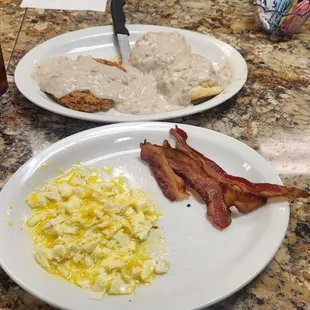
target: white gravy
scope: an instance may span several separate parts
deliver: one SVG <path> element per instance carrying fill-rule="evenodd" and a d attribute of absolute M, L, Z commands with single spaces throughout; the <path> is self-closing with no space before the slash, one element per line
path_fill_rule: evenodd
<path fill-rule="evenodd" d="M 74 91 L 88 91 L 98 98 L 114 100 L 114 107 L 120 112 L 140 115 L 160 113 L 179 109 L 191 104 L 191 95 L 194 89 L 203 81 L 207 81 L 212 85 L 221 85 L 221 80 L 215 71 L 211 62 L 202 56 L 191 52 L 191 48 L 181 34 L 174 32 L 147 32 L 135 44 L 132 50 L 127 63 L 123 64 L 126 72 L 114 67 L 100 64 L 90 56 L 79 56 L 75 61 L 64 56 L 55 56 L 44 59 L 35 66 L 32 76 L 42 91 L 49 93 L 58 98 L 64 97 Z"/>

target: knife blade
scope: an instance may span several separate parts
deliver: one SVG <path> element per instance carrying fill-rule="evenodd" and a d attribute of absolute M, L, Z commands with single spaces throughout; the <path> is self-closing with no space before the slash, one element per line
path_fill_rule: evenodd
<path fill-rule="evenodd" d="M 127 60 L 130 53 L 129 35 L 129 31 L 127 29 L 125 25 L 126 21 L 125 15 L 123 10 L 123 6 L 126 4 L 126 0 L 112 0 L 111 3 L 111 12 L 113 23 L 115 35 L 117 36 L 117 39 L 123 64 L 126 60 Z"/>

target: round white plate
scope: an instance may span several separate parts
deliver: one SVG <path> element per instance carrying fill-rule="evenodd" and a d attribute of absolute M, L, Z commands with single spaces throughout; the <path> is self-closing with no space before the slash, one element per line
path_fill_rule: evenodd
<path fill-rule="evenodd" d="M 227 85 L 222 93 L 211 99 L 205 102 L 195 106 L 190 106 L 183 109 L 159 114 L 145 115 L 138 116 L 131 114 L 124 114 L 120 113 L 113 108 L 106 112 L 89 113 L 76 111 L 67 108 L 54 102 L 40 90 L 31 77 L 33 66 L 37 61 L 46 56 L 55 55 L 64 55 L 70 57 L 75 58 L 79 55 L 91 55 L 95 57 L 103 58 L 113 60 L 117 55 L 117 49 L 115 45 L 112 26 L 95 27 L 63 34 L 47 41 L 33 49 L 22 58 L 17 67 L 15 73 L 15 81 L 18 88 L 25 97 L 37 105 L 45 109 L 65 116 L 92 121 L 108 122 L 140 121 L 169 119 L 193 114 L 207 110 L 224 102 L 237 93 L 246 82 L 247 74 L 247 67 L 244 59 L 234 48 L 223 42 L 209 36 L 194 32 L 167 27 L 146 25 L 128 25 L 128 29 L 130 33 L 130 41 L 131 47 L 145 32 L 152 31 L 177 31 L 184 35 L 191 46 L 193 51 L 202 55 L 209 59 L 215 64 L 222 64 L 226 63 L 230 64 L 233 74 L 231 82 Z"/>
<path fill-rule="evenodd" d="M 214 303 L 237 291 L 257 275 L 270 261 L 279 247 L 285 234 L 289 218 L 288 202 L 278 202 L 267 205 L 247 215 L 234 214 L 232 223 L 227 229 L 220 231 L 214 228 L 206 218 L 206 206 L 191 198 L 187 201 L 171 203 L 164 197 L 146 165 L 139 160 L 139 143 L 145 139 L 153 143 L 159 144 L 169 136 L 168 131 L 175 124 L 167 123 L 127 123 L 96 128 L 73 135 L 54 144 L 29 161 L 17 171 L 1 191 L 0 198 L 1 203 L 0 218 L 1 251 L 0 258 L 1 266 L 15 282 L 32 294 L 51 304 L 64 309 L 84 309 L 142 310 L 175 309 L 182 310 L 197 309 Z M 133 187 L 140 188 L 150 193 L 150 198 L 164 213 L 159 225 L 166 240 L 166 249 L 171 262 L 171 268 L 166 275 L 158 276 L 152 285 L 138 287 L 134 296 L 106 296 L 100 301 L 88 299 L 88 292 L 61 279 L 51 276 L 36 263 L 32 251 L 32 240 L 21 229 L 21 218 L 31 213 L 23 198 L 38 185 L 55 176 L 59 168 L 66 169 L 79 162 L 87 166 L 113 166 L 114 175 L 125 175 Z M 280 179 L 271 166 L 257 153 L 249 147 L 234 139 L 219 133 L 205 129 L 186 125 L 178 125 L 189 133 L 189 143 L 215 161 L 232 174 L 244 177 L 256 182 L 268 182 L 282 184 Z M 6 220 L 12 221 L 13 225 L 9 227 Z M 39 167 L 46 163 L 44 169 Z M 189 202 L 192 207 L 186 207 Z M 11 203 L 13 208 L 9 209 Z"/>

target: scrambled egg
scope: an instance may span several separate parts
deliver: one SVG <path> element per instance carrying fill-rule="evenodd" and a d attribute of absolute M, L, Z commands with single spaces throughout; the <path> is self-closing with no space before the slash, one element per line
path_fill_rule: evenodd
<path fill-rule="evenodd" d="M 105 180 L 97 173 L 85 172 L 81 167 L 77 166 L 56 178 L 49 180 L 42 189 L 37 190 L 26 197 L 26 202 L 34 211 L 27 221 L 27 225 L 33 229 L 34 237 L 34 249 L 37 262 L 50 273 L 57 275 L 83 288 L 89 288 L 92 292 L 92 298 L 100 298 L 106 293 L 112 295 L 133 293 L 137 284 L 151 283 L 157 274 L 165 274 L 169 268 L 169 261 L 161 256 L 150 253 L 149 249 L 154 247 L 154 241 L 161 243 L 163 237 L 157 238 L 151 236 L 157 229 L 157 222 L 161 215 L 147 199 L 145 193 L 128 187 L 124 178 L 116 177 Z M 103 168 L 108 175 L 111 171 L 107 168 Z"/>

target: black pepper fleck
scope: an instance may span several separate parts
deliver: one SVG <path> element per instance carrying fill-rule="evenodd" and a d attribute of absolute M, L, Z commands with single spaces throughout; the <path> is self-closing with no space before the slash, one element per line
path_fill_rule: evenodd
<path fill-rule="evenodd" d="M 191 207 L 191 204 L 187 204 L 187 207 Z"/>

